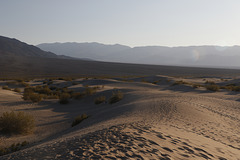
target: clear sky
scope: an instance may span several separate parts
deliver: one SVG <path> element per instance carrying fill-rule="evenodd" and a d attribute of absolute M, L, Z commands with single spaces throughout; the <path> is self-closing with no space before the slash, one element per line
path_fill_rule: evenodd
<path fill-rule="evenodd" d="M 108 44 L 115 44 L 117 43 L 132 46 L 143 46 L 150 45 L 173 46 L 204 45 L 218 45 L 225 46 L 240 45 L 240 0 L 0 0 L 0 35 L 18 39 L 27 43 L 32 44 L 59 42 L 98 42 Z"/>

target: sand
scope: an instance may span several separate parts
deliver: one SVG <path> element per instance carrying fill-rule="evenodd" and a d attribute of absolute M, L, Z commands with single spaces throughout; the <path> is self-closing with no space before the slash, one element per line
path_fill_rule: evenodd
<path fill-rule="evenodd" d="M 95 86 L 100 86 L 104 85 L 104 87 L 98 90 L 96 94 L 84 98 L 80 100 L 71 100 L 69 104 L 65 105 L 61 105 L 55 100 L 48 100 L 35 104 L 28 102 L 24 102 L 21 98 L 21 94 L 10 91 L 0 89 L 0 112 L 12 110 L 22 110 L 31 113 L 36 117 L 37 126 L 36 130 L 33 135 L 8 137 L 1 135 L 1 145 L 6 146 L 10 144 L 27 140 L 31 143 L 25 149 L 0 157 L 0 159 L 112 159 L 160 159 L 164 160 L 187 159 L 201 159 L 236 160 L 240 159 L 240 105 L 238 92 L 233 92 L 222 90 L 219 92 L 213 92 L 207 91 L 203 88 L 194 89 L 189 85 L 180 85 L 172 86 L 174 81 L 181 80 L 192 82 L 205 82 L 201 79 L 185 79 L 163 76 L 158 76 L 144 77 L 145 82 L 138 78 L 127 81 L 123 81 L 119 79 L 84 79 L 74 80 L 80 84 L 68 86 L 69 88 L 81 91 L 84 85 Z M 96 105 L 94 103 L 94 98 L 104 94 L 108 100 L 114 90 L 120 90 L 124 95 L 122 100 L 112 105 L 107 103 Z M 91 116 L 75 127 L 71 127 L 71 123 L 75 116 L 85 113 Z M 224 83 L 218 78 L 214 80 L 220 83 Z M 157 84 L 148 83 L 151 81 L 158 81 Z M 67 83 L 59 81 L 57 83 Z"/>

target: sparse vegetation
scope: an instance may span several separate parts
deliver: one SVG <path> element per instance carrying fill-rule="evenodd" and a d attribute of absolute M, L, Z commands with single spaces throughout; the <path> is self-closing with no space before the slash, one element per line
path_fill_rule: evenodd
<path fill-rule="evenodd" d="M 217 92 L 215 91 L 219 91 L 220 87 L 218 85 L 212 84 L 211 85 L 207 85 L 204 87 L 208 90 Z"/>
<path fill-rule="evenodd" d="M 78 92 L 74 92 L 71 94 L 71 98 L 78 99 L 82 99 L 80 98 L 84 97 L 84 93 Z"/>
<path fill-rule="evenodd" d="M 12 152 L 18 151 L 19 150 L 23 147 L 29 144 L 27 141 L 23 141 L 22 143 L 16 143 L 18 144 L 13 143 L 11 146 L 7 147 L 1 147 L 0 150 L 0 156 L 11 153 Z"/>
<path fill-rule="evenodd" d="M 84 114 L 77 116 L 72 123 L 71 127 L 72 126 L 73 127 L 77 125 L 83 121 L 84 120 L 88 118 L 89 116 L 85 114 Z"/>
<path fill-rule="evenodd" d="M 213 85 L 217 84 L 213 81 L 206 81 L 205 84 Z"/>
<path fill-rule="evenodd" d="M 62 93 L 59 98 L 59 103 L 61 104 L 65 104 L 69 103 L 69 98 L 71 97 L 69 93 Z"/>
<path fill-rule="evenodd" d="M 25 88 L 24 91 L 23 97 L 21 97 L 25 100 L 31 100 L 33 102 L 40 102 L 42 100 L 43 96 L 43 95 L 32 92 L 34 91 L 33 88 Z"/>
<path fill-rule="evenodd" d="M 14 91 L 20 93 L 21 91 L 19 88 L 15 88 Z"/>
<path fill-rule="evenodd" d="M 1 87 L 3 88 L 1 89 L 8 90 L 12 90 L 6 85 Z"/>
<path fill-rule="evenodd" d="M 92 87 L 94 88 L 90 87 L 86 87 L 85 91 L 84 92 L 85 95 L 92 95 L 97 92 L 95 91 L 99 88 L 97 87 Z"/>
<path fill-rule="evenodd" d="M 191 84 L 189 83 L 181 80 L 179 81 L 175 81 L 172 85 L 172 86 L 184 84 Z"/>
<path fill-rule="evenodd" d="M 10 111 L 12 112 L 4 112 L 0 118 L 0 127 L 1 131 L 7 134 L 26 134 L 30 133 L 34 130 L 35 126 L 35 122 L 34 117 L 24 112 L 16 112 Z"/>
<path fill-rule="evenodd" d="M 109 104 L 111 104 L 115 103 L 119 101 L 123 98 L 123 93 L 120 91 L 116 91 L 115 93 L 114 91 L 110 99 L 109 100 Z"/>
<path fill-rule="evenodd" d="M 104 96 L 100 96 L 96 98 L 95 97 L 94 103 L 96 104 L 100 104 L 106 102 L 106 97 Z"/>
<path fill-rule="evenodd" d="M 193 88 L 197 88 L 204 87 L 200 84 L 193 84 L 192 86 Z"/>

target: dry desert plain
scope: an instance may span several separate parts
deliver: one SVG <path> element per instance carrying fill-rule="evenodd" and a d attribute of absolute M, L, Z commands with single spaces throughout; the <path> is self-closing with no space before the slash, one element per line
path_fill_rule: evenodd
<path fill-rule="evenodd" d="M 53 90 L 57 88 L 65 88 L 73 93 L 78 92 L 82 93 L 88 88 L 95 88 L 94 92 L 77 99 L 70 98 L 68 104 L 60 104 L 58 99 L 45 99 L 38 103 L 29 102 L 22 99 L 24 87 L 19 86 L 11 80 L 7 80 L 0 81 L 1 86 L 9 85 L 10 90 L 0 88 L 0 114 L 7 111 L 23 111 L 31 115 L 35 118 L 36 128 L 32 134 L 24 135 L 12 135 L 0 134 L 0 147 L 7 148 L 13 144 L 21 143 L 27 141 L 27 145 L 20 148 L 19 151 L 9 153 L 1 156 L 0 159 L 5 160 L 25 159 L 30 160 L 56 159 L 60 160 L 73 159 L 145 159 L 178 160 L 192 159 L 240 160 L 240 92 L 235 91 L 231 91 L 230 87 L 235 87 L 240 84 L 240 79 L 234 78 L 204 78 L 184 77 L 186 78 L 159 75 L 154 76 L 141 77 L 99 78 L 80 78 L 71 80 L 57 79 L 36 79 L 24 82 L 34 87 L 46 85 Z M 71 125 L 75 117 L 84 114 L 90 116 L 77 125 L 73 127 Z M 113 93 L 121 92 L 123 96 L 118 102 L 111 104 L 108 103 Z M 206 90 L 206 85 L 218 85 L 217 91 Z M 103 103 L 95 104 L 96 97 L 105 96 Z M 19 87 L 22 92 L 18 93 L 13 91 L 14 87 Z"/>

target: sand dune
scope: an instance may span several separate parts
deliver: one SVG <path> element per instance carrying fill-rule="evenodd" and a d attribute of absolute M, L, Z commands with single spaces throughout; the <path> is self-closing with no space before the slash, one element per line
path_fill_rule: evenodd
<path fill-rule="evenodd" d="M 7 137 L 1 136 L 1 140 L 5 145 L 22 140 L 27 139 L 32 143 L 27 148 L 1 157 L 1 159 L 160 159 L 164 160 L 173 159 L 201 159 L 236 160 L 240 159 L 240 107 L 237 93 L 223 90 L 219 92 L 213 92 L 207 91 L 203 88 L 195 89 L 186 85 L 182 85 L 172 86 L 173 82 L 180 79 L 171 77 L 161 76 L 153 76 L 149 77 L 145 77 L 143 82 L 141 78 L 124 81 L 117 79 L 82 79 L 74 80 L 80 84 L 67 87 L 81 92 L 83 85 L 95 86 L 105 85 L 96 94 L 84 98 L 80 100 L 72 100 L 68 105 L 60 105 L 54 100 L 49 100 L 34 104 L 21 101 L 21 95 L 10 91 L 0 90 L 0 112 L 13 109 L 16 110 L 22 110 L 32 113 L 36 118 L 38 127 L 33 135 L 20 137 Z M 113 104 L 104 103 L 99 105 L 94 105 L 94 98 L 104 94 L 109 99 L 113 90 L 119 90 L 123 92 L 124 96 L 122 100 Z M 71 123 L 74 117 L 83 113 L 85 113 L 91 116 L 78 125 L 71 128 Z M 184 79 L 184 81 L 194 81 L 199 82 L 203 80 L 199 79 Z M 148 83 L 152 81 L 158 81 L 156 84 Z M 66 83 L 62 81 L 57 83 Z"/>

